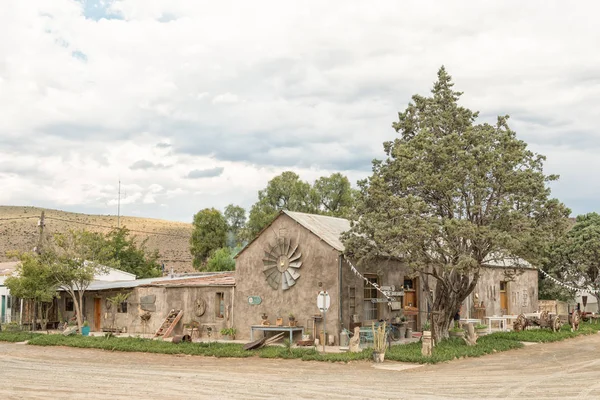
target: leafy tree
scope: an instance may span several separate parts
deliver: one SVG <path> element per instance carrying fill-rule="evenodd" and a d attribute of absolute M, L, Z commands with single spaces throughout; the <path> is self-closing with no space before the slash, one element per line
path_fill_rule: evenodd
<path fill-rule="evenodd" d="M 83 300 L 85 292 L 97 274 L 104 274 L 107 268 L 96 261 L 105 255 L 106 249 L 101 240 L 103 235 L 84 231 L 70 231 L 65 234 L 56 234 L 54 241 L 55 245 L 54 249 L 45 255 L 51 263 L 52 275 L 57 285 L 69 294 L 73 300 L 77 318 L 77 323 L 80 331 L 83 325 Z"/>
<path fill-rule="evenodd" d="M 507 125 L 507 117 L 499 117 L 495 125 L 474 123 L 478 114 L 457 104 L 461 93 L 453 90 L 450 76 L 442 66 L 430 97 L 415 95 L 404 112 L 399 112 L 399 121 L 392 126 L 400 135 L 393 141 L 383 143 L 387 159 L 373 162 L 373 175 L 359 184 L 360 190 L 352 229 L 344 235 L 346 255 L 362 264 L 385 257 L 401 259 L 412 269 L 419 272 L 424 290 L 432 309 L 432 323 L 437 341 L 447 336 L 452 319 L 459 306 L 474 289 L 480 277 L 481 267 L 498 259 L 512 259 L 516 268 L 522 265 L 521 259 L 537 264 L 550 239 L 564 231 L 569 210 L 556 200 L 551 198 L 547 183 L 558 177 L 543 175 L 543 156 L 532 153 Z"/>
<path fill-rule="evenodd" d="M 231 271 L 235 270 L 235 261 L 233 257 L 238 252 L 227 247 L 224 247 L 215 251 L 207 262 L 205 270 L 208 271 Z"/>
<path fill-rule="evenodd" d="M 192 255 L 194 267 L 199 270 L 203 268 L 206 262 L 213 252 L 225 246 L 227 235 L 227 222 L 221 213 L 217 210 L 213 208 L 208 208 L 195 213 L 193 222 L 194 228 L 190 241 L 190 251 Z"/>
<path fill-rule="evenodd" d="M 135 274 L 138 279 L 157 277 L 162 275 L 162 269 L 158 262 L 159 255 L 158 250 L 150 251 L 146 249 L 147 238 L 137 245 L 135 239 L 129 237 L 129 231 L 125 226 L 112 231 L 104 237 L 96 239 L 103 243 L 104 250 L 99 255 L 97 259 L 98 262 L 121 270 L 127 272 Z"/>
<path fill-rule="evenodd" d="M 302 181 L 298 175 L 291 171 L 285 171 L 280 175 L 275 177 L 269 181 L 266 188 L 258 192 L 258 201 L 252 207 L 250 212 L 245 235 L 247 240 L 251 240 L 267 225 L 273 220 L 279 211 L 284 209 L 289 211 L 310 212 L 314 211 L 314 207 L 311 199 L 311 187 L 309 183 Z"/>
<path fill-rule="evenodd" d="M 323 214 L 339 217 L 347 217 L 350 213 L 350 211 L 354 204 L 354 200 L 355 192 L 352 188 L 348 178 L 340 173 L 335 173 L 327 177 L 322 177 L 314 182 L 311 193 L 312 197 L 312 202 L 316 212 Z"/>
<path fill-rule="evenodd" d="M 246 212 L 244 208 L 231 204 L 229 204 L 225 209 L 224 216 L 228 226 L 228 233 L 232 239 L 229 247 L 234 247 L 242 243 L 242 239 L 241 234 L 245 226 L 246 222 Z"/>
<path fill-rule="evenodd" d="M 52 303 L 57 291 L 57 285 L 48 261 L 48 257 L 44 255 L 25 253 L 14 254 L 20 261 L 16 269 L 16 274 L 5 279 L 5 286 L 9 289 L 12 296 L 18 297 L 24 299 L 32 300 L 34 304 L 34 313 L 32 313 L 32 325 L 35 331 L 36 322 L 36 313 L 42 321 L 42 328 L 47 324 L 49 313 L 52 309 L 52 305 L 43 312 L 43 303 Z"/>
<path fill-rule="evenodd" d="M 589 290 L 598 302 L 598 311 L 600 311 L 600 215 L 595 212 L 577 216 L 575 224 L 552 248 L 548 272 L 569 285 L 584 290 Z"/>

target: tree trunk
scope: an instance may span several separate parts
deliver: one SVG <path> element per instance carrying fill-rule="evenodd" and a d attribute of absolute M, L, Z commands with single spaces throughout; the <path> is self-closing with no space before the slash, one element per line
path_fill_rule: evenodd
<path fill-rule="evenodd" d="M 595 299 L 596 297 L 597 305 L 597 312 L 600 313 L 600 294 L 594 294 Z"/>
<path fill-rule="evenodd" d="M 36 331 L 36 319 L 37 303 L 35 300 L 31 300 L 32 302 L 32 331 Z"/>
<path fill-rule="evenodd" d="M 475 273 L 473 278 L 469 280 L 469 276 L 461 274 L 454 270 L 445 272 L 436 283 L 435 293 L 433 298 L 432 313 L 432 334 L 436 344 L 442 340 L 448 338 L 449 334 L 448 331 L 452 326 L 454 317 L 463 302 L 473 291 L 477 283 L 479 276 L 479 272 Z"/>
<path fill-rule="evenodd" d="M 77 297 L 74 292 L 70 292 L 69 294 L 70 294 L 73 300 L 77 319 L 77 323 L 80 333 L 83 326 L 82 314 L 81 309 L 82 304 Z"/>

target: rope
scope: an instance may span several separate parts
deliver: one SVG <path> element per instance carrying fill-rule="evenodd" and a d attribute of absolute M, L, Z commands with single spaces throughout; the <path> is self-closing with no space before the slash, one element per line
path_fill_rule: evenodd
<path fill-rule="evenodd" d="M 346 259 L 353 273 L 362 279 L 367 283 L 373 287 L 384 296 L 387 300 L 387 304 L 391 307 L 391 303 L 396 301 L 395 299 L 387 295 L 380 287 L 377 283 L 372 282 L 362 275 L 352 263 L 350 260 Z"/>

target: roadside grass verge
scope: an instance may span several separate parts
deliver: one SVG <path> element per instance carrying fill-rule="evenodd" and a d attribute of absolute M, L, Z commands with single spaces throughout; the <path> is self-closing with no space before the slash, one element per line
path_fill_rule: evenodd
<path fill-rule="evenodd" d="M 473 346 L 468 346 L 461 338 L 451 338 L 444 340 L 433 348 L 431 357 L 424 357 L 421 353 L 421 342 L 392 346 L 386 353 L 386 359 L 390 360 L 415 363 L 437 363 L 465 357 L 479 357 L 484 355 L 523 347 L 523 344 L 517 341 L 484 336 L 478 339 L 477 344 Z"/>
<path fill-rule="evenodd" d="M 17 331 L 0 331 L 0 342 L 21 342 L 26 341 L 38 336 L 42 335 L 38 333 L 29 332 Z"/>
<path fill-rule="evenodd" d="M 600 323 L 581 323 L 578 331 L 571 332 L 571 326 L 567 324 L 562 325 L 560 331 L 556 332 L 553 332 L 549 329 L 534 329 L 517 332 L 497 332 L 484 337 L 492 337 L 500 339 L 504 339 L 525 342 L 553 342 L 584 335 L 596 334 L 600 329 Z"/>
<path fill-rule="evenodd" d="M 76 335 L 66 336 L 55 334 L 42 334 L 31 332 L 9 332 L 1 331 L 0 341 L 11 342 L 19 342 L 28 341 L 29 345 L 46 346 L 66 346 L 80 348 L 90 348 L 111 351 L 155 353 L 160 354 L 183 354 L 187 355 L 240 358 L 251 357 L 289 359 L 298 359 L 306 361 L 348 362 L 371 359 L 373 349 L 366 349 L 357 353 L 331 353 L 321 354 L 314 348 L 289 348 L 278 346 L 270 346 L 246 352 L 241 344 L 231 343 L 182 343 L 176 344 L 165 341 L 139 338 L 93 337 Z M 558 333 L 547 329 L 540 329 L 517 332 L 499 332 L 480 337 L 475 346 L 469 346 L 460 338 L 451 338 L 443 341 L 433 348 L 432 357 L 421 356 L 421 342 L 392 346 L 386 353 L 386 360 L 416 363 L 437 363 L 465 357 L 479 357 L 484 355 L 523 347 L 522 342 L 550 342 L 597 333 L 600 329 L 600 324 L 581 323 L 579 331 L 571 332 L 569 325 L 564 325 Z"/>

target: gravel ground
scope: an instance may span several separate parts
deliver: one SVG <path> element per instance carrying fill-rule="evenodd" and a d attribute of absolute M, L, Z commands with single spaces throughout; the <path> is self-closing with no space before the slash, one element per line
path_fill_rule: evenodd
<path fill-rule="evenodd" d="M 371 362 L 338 363 L 304 362 L 296 360 L 236 359 L 112 352 L 58 347 L 42 347 L 17 344 L 0 343 L 0 399 L 246 399 L 320 398 L 329 399 L 483 399 L 600 399 L 600 338 L 600 334 L 555 343 L 531 345 L 521 349 L 470 359 L 463 359 L 437 365 L 417 366 L 389 361 L 376 368 Z"/>

